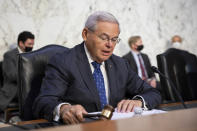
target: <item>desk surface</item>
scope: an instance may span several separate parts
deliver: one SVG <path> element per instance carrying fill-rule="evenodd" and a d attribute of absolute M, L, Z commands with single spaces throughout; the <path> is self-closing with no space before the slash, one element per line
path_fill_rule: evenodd
<path fill-rule="evenodd" d="M 60 131 L 64 130 L 71 131 L 129 131 L 133 130 L 134 131 L 138 130 L 143 131 L 159 131 L 163 130 L 168 131 L 176 131 L 174 130 L 183 131 L 197 131 L 197 108 L 192 108 L 192 109 L 173 111 L 166 113 L 162 114 L 158 114 L 147 116 L 142 116 L 119 120 L 103 121 L 94 122 L 90 123 L 82 124 L 67 126 L 63 126 L 51 128 L 40 129 L 40 131 Z"/>

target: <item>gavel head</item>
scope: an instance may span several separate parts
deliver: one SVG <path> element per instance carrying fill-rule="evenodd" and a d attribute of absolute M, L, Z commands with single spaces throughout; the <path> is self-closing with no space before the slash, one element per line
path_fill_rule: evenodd
<path fill-rule="evenodd" d="M 101 113 L 101 120 L 103 118 L 109 120 L 111 119 L 114 111 L 114 108 L 112 106 L 108 105 L 106 105 L 103 109 Z"/>

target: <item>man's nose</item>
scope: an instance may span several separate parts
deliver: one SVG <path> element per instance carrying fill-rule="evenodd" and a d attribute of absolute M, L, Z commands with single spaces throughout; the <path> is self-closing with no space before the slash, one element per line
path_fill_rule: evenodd
<path fill-rule="evenodd" d="M 113 43 L 111 39 L 110 38 L 107 42 L 107 46 L 110 47 L 112 47 L 114 43 Z"/>

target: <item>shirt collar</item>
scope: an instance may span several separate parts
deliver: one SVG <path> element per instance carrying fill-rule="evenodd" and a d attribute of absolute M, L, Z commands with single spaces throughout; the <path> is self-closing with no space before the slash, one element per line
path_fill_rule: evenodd
<path fill-rule="evenodd" d="M 18 48 L 19 53 L 25 53 L 20 49 L 19 45 L 17 48 Z"/>

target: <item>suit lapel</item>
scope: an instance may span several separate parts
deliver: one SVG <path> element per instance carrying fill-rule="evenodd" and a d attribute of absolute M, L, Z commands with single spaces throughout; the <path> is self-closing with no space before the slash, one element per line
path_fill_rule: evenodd
<path fill-rule="evenodd" d="M 80 73 L 81 75 L 81 77 L 89 90 L 90 91 L 92 95 L 92 99 L 95 99 L 96 102 L 99 102 L 99 103 L 96 104 L 98 109 L 99 110 L 100 110 L 100 100 L 96 86 L 95 82 L 94 81 L 90 66 L 89 61 L 88 63 L 88 59 L 85 53 L 84 47 L 84 43 L 81 44 L 76 48 L 77 60 L 76 62 Z"/>
<path fill-rule="evenodd" d="M 145 55 L 141 53 L 142 58 L 144 63 L 145 69 L 146 72 L 148 77 L 149 77 L 149 71 L 146 69 L 149 69 L 148 66 L 147 60 Z"/>
<path fill-rule="evenodd" d="M 133 56 L 131 52 L 129 53 L 129 57 L 132 63 L 129 65 L 133 66 L 134 71 L 137 73 L 138 73 L 137 65 Z"/>
<path fill-rule="evenodd" d="M 147 60 L 145 56 L 146 55 L 141 54 L 145 67 L 147 67 L 147 61 L 145 60 Z"/>
<path fill-rule="evenodd" d="M 113 102 L 112 104 L 114 96 L 113 95 L 118 93 L 114 92 L 117 90 L 115 89 L 116 87 L 115 69 L 113 64 L 111 60 L 111 59 L 107 60 L 105 63 L 105 67 L 107 74 L 109 86 L 109 104 L 113 105 Z"/>

